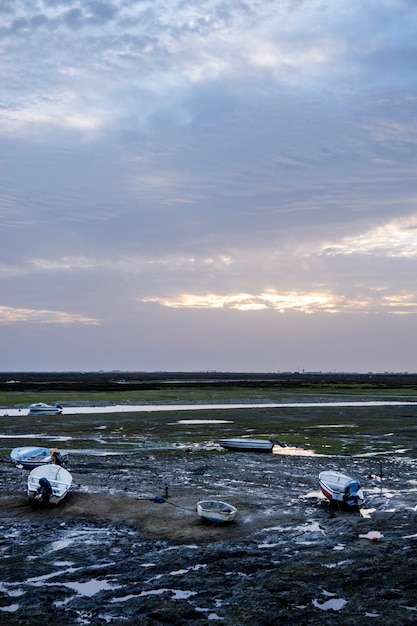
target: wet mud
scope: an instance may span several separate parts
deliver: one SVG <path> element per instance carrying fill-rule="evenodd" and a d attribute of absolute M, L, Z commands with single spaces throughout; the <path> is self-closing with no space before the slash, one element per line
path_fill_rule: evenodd
<path fill-rule="evenodd" d="M 417 483 L 414 460 L 403 456 L 384 459 L 383 474 L 377 458 L 282 456 L 263 454 L 180 449 L 146 451 L 133 455 L 92 455 L 85 452 L 70 456 L 68 468 L 74 478 L 68 497 L 57 506 L 33 508 L 26 499 L 25 488 L 28 471 L 12 466 L 5 454 L 0 461 L 0 624 L 45 624 L 45 620 L 69 624 L 136 624 L 151 625 L 219 622 L 230 625 L 315 624 L 415 624 L 417 620 Z M 331 467 L 360 478 L 367 499 L 363 514 L 334 508 L 319 494 L 318 472 Z M 236 520 L 228 525 L 206 523 L 196 516 L 196 501 L 209 498 L 221 499 L 237 506 Z"/>

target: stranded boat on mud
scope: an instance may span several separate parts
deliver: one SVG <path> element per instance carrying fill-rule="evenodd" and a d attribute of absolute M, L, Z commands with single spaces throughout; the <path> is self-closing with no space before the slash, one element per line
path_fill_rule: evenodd
<path fill-rule="evenodd" d="M 49 449 L 44 447 L 27 446 L 23 447 L 14 448 L 11 453 L 10 456 L 13 463 L 26 469 L 33 469 L 36 467 L 54 463 L 58 465 L 65 465 L 68 460 L 68 456 L 66 453 L 62 453 L 56 448 Z"/>
<path fill-rule="evenodd" d="M 276 435 L 270 435 L 269 439 L 254 439 L 242 437 L 241 438 L 223 439 L 216 441 L 220 446 L 228 450 L 235 451 L 264 452 L 272 452 L 274 445 L 277 444 L 283 447 L 286 445 L 278 441 Z"/>
<path fill-rule="evenodd" d="M 72 483 L 72 475 L 63 467 L 53 464 L 37 467 L 30 472 L 28 479 L 27 490 L 27 494 L 30 501 L 42 504 L 58 504 L 67 495 Z"/>
<path fill-rule="evenodd" d="M 41 402 L 33 404 L 29 405 L 29 414 L 58 414 L 62 413 L 63 407 L 59 403 L 55 403 L 55 405 L 51 405 Z"/>
<path fill-rule="evenodd" d="M 236 517 L 237 510 L 234 506 L 224 502 L 218 501 L 201 501 L 197 503 L 197 512 L 200 517 L 207 521 L 214 522 L 222 522 L 220 523 L 231 522 Z"/>
<path fill-rule="evenodd" d="M 350 508 L 355 507 L 361 507 L 365 499 L 359 481 L 341 473 L 336 471 L 328 470 L 330 471 L 324 471 L 319 474 L 319 478 L 320 488 L 323 494 L 332 502 L 337 502 Z"/>

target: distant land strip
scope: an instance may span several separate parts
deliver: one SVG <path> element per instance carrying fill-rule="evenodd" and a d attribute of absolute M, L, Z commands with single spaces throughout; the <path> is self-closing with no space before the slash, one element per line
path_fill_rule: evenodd
<path fill-rule="evenodd" d="M 417 373 L 394 373 L 294 372 L 256 373 L 246 372 L 220 372 L 216 371 L 198 372 L 147 372 L 101 371 L 97 372 L 0 372 L 0 391 L 5 393 L 9 392 L 40 391 L 121 391 L 124 384 L 129 390 L 184 389 L 198 386 L 202 388 L 218 388 L 237 387 L 275 389 L 318 389 L 325 390 L 326 388 L 349 389 L 353 387 L 367 389 L 404 389 L 417 391 Z"/>

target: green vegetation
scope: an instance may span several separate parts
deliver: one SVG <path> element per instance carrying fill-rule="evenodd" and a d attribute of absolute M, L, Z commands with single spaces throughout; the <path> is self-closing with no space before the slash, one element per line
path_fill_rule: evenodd
<path fill-rule="evenodd" d="M 45 436 L 54 444 L 71 449 L 96 449 L 101 452 L 112 451 L 129 453 L 133 451 L 166 449 L 176 447 L 181 451 L 188 447 L 199 452 L 207 451 L 217 439 L 238 436 L 267 437 L 272 433 L 277 434 L 279 440 L 322 454 L 335 455 L 372 455 L 378 453 L 394 455 L 405 449 L 408 456 L 416 457 L 417 406 L 325 406 L 319 403 L 314 406 L 289 406 L 254 408 L 206 409 L 158 411 L 135 411 L 107 413 L 70 414 L 70 407 L 89 401 L 94 405 L 109 402 L 117 404 L 127 399 L 123 392 L 115 398 L 113 394 L 91 394 L 63 399 L 62 397 L 32 397 L 21 404 L 26 407 L 32 400 L 63 400 L 64 411 L 63 415 L 0 417 L 0 453 L 8 455 L 11 448 L 21 445 L 33 445 L 33 438 L 25 439 L 25 435 L 36 434 L 38 444 Z M 155 392 L 147 397 L 149 402 L 152 396 L 152 404 L 167 403 L 174 396 L 160 395 Z M 294 403 L 301 401 L 297 393 L 285 399 Z M 143 405 L 145 399 L 134 397 L 131 402 Z M 321 395 L 310 396 L 309 401 L 321 402 Z M 215 398 L 204 396 L 205 402 L 221 402 Z M 182 397 L 183 404 L 192 403 L 190 399 Z M 250 401 L 261 401 L 260 397 L 251 396 Z M 69 441 L 65 445 L 58 441 Z M 195 403 L 197 395 L 193 395 Z"/>
<path fill-rule="evenodd" d="M 159 387 L 151 389 L 130 389 L 128 384 L 115 391 L 97 390 L 81 391 L 69 391 L 65 389 L 32 391 L 8 391 L 0 390 L 0 407 L 26 407 L 35 402 L 53 403 L 58 401 L 68 406 L 81 406 L 86 403 L 97 404 L 131 404 L 136 405 L 149 404 L 240 403 L 277 403 L 310 402 L 362 401 L 367 400 L 392 401 L 407 400 L 412 401 L 417 398 L 417 390 L 413 388 L 382 388 L 367 387 L 358 384 L 348 389 L 342 386 L 323 387 L 319 385 L 300 389 L 287 389 L 258 386 L 201 386 L 196 385 L 185 387 Z"/>

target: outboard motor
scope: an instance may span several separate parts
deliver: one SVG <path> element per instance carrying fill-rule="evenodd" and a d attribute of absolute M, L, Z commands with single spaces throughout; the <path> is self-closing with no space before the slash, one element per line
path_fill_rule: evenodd
<path fill-rule="evenodd" d="M 48 504 L 53 492 L 51 484 L 47 478 L 41 477 L 39 480 L 39 485 L 37 489 L 38 494 L 34 497 L 37 501 L 43 504 Z"/>
<path fill-rule="evenodd" d="M 51 454 L 51 458 L 52 462 L 60 466 L 64 466 L 66 464 L 67 460 L 66 456 L 62 455 L 58 448 L 54 448 L 50 450 Z"/>
<path fill-rule="evenodd" d="M 360 491 L 361 487 L 359 481 L 353 480 L 346 486 L 345 491 L 343 498 L 344 502 L 349 506 L 358 506 L 362 503 L 363 499 L 362 494 Z"/>

